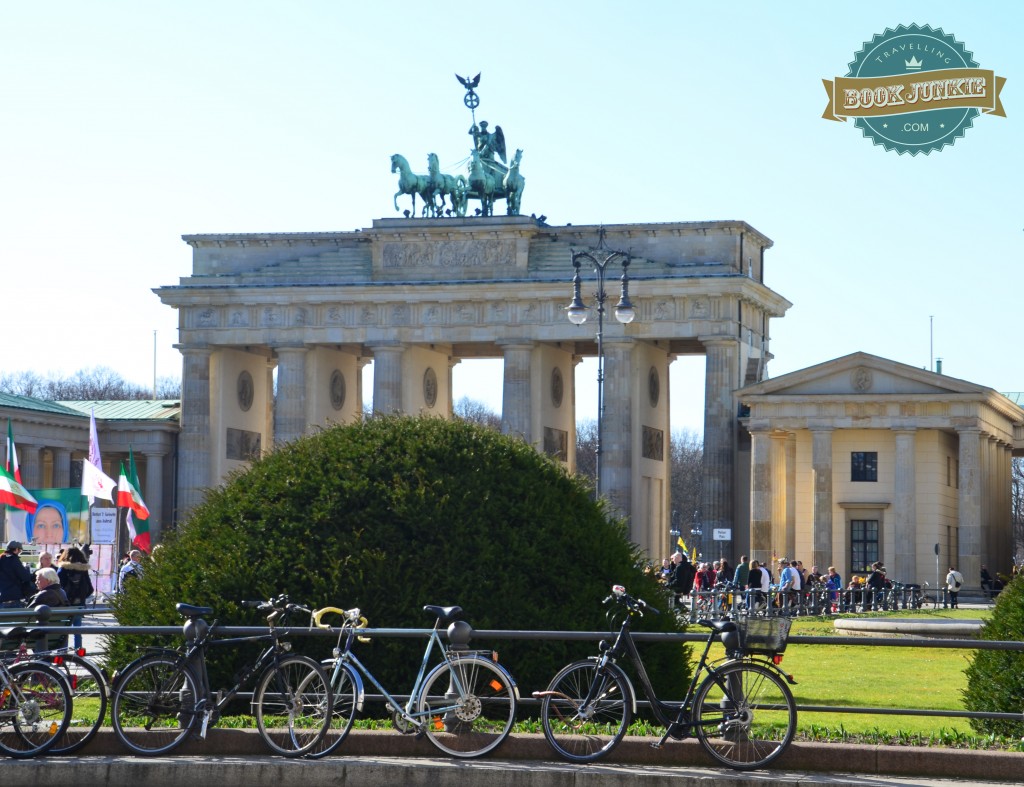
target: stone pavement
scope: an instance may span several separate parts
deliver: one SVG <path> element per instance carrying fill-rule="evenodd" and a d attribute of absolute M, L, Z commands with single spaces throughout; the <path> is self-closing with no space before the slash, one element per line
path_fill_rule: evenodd
<path fill-rule="evenodd" d="M 839 773 L 818 774 L 789 770 L 742 772 L 710 768 L 604 764 L 581 766 L 545 761 L 520 761 L 495 759 L 469 760 L 430 758 L 336 756 L 317 761 L 268 757 L 210 755 L 201 757 L 138 758 L 123 756 L 61 758 L 59 772 L 54 768 L 59 759 L 9 760 L 3 763 L 4 787 L 51 787 L 57 779 L 69 778 L 76 787 L 118 787 L 138 784 L 147 787 L 192 787 L 215 784 L 225 787 L 314 787 L 344 785 L 356 787 L 584 787 L 778 787 L 785 785 L 848 787 L 995 787 L 996 783 L 966 780 Z"/>

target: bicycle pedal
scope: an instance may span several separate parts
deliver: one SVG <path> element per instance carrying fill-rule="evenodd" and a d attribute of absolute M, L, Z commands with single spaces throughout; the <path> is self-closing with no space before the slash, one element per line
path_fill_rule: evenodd
<path fill-rule="evenodd" d="M 664 745 L 660 742 L 654 742 L 649 744 L 650 748 L 655 749 L 661 749 Z"/>

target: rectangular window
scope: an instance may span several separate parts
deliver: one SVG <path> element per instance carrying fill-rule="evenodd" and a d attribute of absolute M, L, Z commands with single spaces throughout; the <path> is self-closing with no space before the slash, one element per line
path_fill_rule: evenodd
<path fill-rule="evenodd" d="M 877 452 L 851 452 L 851 481 L 856 482 L 877 482 L 877 472 L 878 456 Z"/>
<path fill-rule="evenodd" d="M 879 560 L 879 520 L 851 520 L 851 572 L 863 572 L 873 563 Z"/>
<path fill-rule="evenodd" d="M 952 486 L 952 457 L 947 455 L 946 460 L 946 486 Z"/>

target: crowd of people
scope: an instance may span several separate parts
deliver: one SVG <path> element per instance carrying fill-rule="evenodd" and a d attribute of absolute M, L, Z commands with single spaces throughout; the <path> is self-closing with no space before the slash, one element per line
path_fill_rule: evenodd
<path fill-rule="evenodd" d="M 887 594 L 894 586 L 883 563 L 879 560 L 871 564 L 864 575 L 854 575 L 846 586 L 835 566 L 829 566 L 823 574 L 816 565 L 806 568 L 801 560 L 777 559 L 774 567 L 743 556 L 735 570 L 725 558 L 709 562 L 691 562 L 685 553 L 676 551 L 670 558 L 663 559 L 657 578 L 672 591 L 678 601 L 685 602 L 685 597 L 706 598 L 716 590 L 738 593 L 749 609 L 762 609 L 771 603 L 783 613 L 795 613 L 804 599 L 814 594 L 815 605 L 822 612 L 869 611 L 888 605 Z M 951 565 L 945 579 L 945 589 L 950 608 L 959 608 L 959 591 L 964 583 L 963 575 Z M 992 598 L 1002 589 L 1002 582 L 991 577 L 986 567 L 981 565 L 981 588 Z M 920 585 L 906 585 L 902 587 L 920 589 Z"/>

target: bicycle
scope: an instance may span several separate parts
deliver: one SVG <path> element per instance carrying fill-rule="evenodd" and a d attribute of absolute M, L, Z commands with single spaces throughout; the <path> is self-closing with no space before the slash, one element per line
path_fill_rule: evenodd
<path fill-rule="evenodd" d="M 791 620 L 775 617 L 742 617 L 732 620 L 697 621 L 711 631 L 682 703 L 658 700 L 631 633 L 631 618 L 659 612 L 641 599 L 629 596 L 621 585 L 616 585 L 603 603 L 616 605 L 607 613 L 612 624 L 620 614 L 622 618 L 614 643 L 601 642 L 599 656 L 571 663 L 557 673 L 545 691 L 533 693 L 541 701 L 540 712 L 545 738 L 561 757 L 575 763 L 594 762 L 617 747 L 637 710 L 636 691 L 617 660 L 628 655 L 655 717 L 666 731 L 654 748 L 661 748 L 669 737 L 680 740 L 694 734 L 707 753 L 719 763 L 740 770 L 763 768 L 782 755 L 794 737 L 798 713 L 788 683 L 796 683 L 775 664 L 784 650 Z M 726 648 L 726 658 L 711 662 L 708 658 L 711 645 L 719 639 Z M 766 658 L 750 658 L 756 654 Z"/>
<path fill-rule="evenodd" d="M 465 650 L 446 645 L 441 636 L 441 626 L 448 626 L 449 641 L 454 633 L 469 634 L 469 625 L 459 619 L 463 610 L 457 606 L 446 607 L 427 605 L 422 609 L 435 618 L 415 682 L 404 704 L 389 693 L 352 651 L 353 641 L 369 642 L 357 633 L 368 625 L 358 608 L 346 611 L 333 607 L 315 610 L 310 623 L 320 628 L 331 628 L 321 621 L 328 614 L 342 615 L 342 624 L 332 658 L 323 662 L 329 673 L 334 702 L 329 730 L 309 756 L 316 758 L 328 755 L 340 745 L 349 733 L 357 711 L 362 709 L 365 696 L 363 678 L 367 680 L 383 697 L 395 728 L 405 734 L 424 735 L 441 751 L 458 758 L 479 757 L 497 748 L 510 734 L 519 702 L 519 694 L 514 679 L 491 652 Z M 426 672 L 435 646 L 444 660 Z"/>
<path fill-rule="evenodd" d="M 242 637 L 213 639 L 219 622 L 208 624 L 203 618 L 212 614 L 213 608 L 177 603 L 176 610 L 186 621 L 183 626 L 185 644 L 178 649 L 154 648 L 127 666 L 115 679 L 111 702 L 112 723 L 117 737 L 131 752 L 142 755 L 167 754 L 191 736 L 204 739 L 225 708 L 254 675 L 259 675 L 252 698 L 259 734 L 274 753 L 294 758 L 309 753 L 325 734 L 330 717 L 324 710 L 332 706 L 332 696 L 327 675 L 314 659 L 289 652 L 291 644 L 282 642 L 275 626 L 287 621 L 288 614 L 312 610 L 289 602 L 286 595 L 267 601 L 243 601 L 241 606 L 267 613 L 268 633 Z M 245 664 L 236 675 L 234 687 L 214 693 L 211 689 L 205 659 L 210 646 L 228 646 L 254 642 L 268 642 L 254 662 Z"/>
<path fill-rule="evenodd" d="M 51 750 L 65 733 L 71 718 L 73 702 L 70 688 L 59 672 L 50 665 L 34 660 L 8 665 L 7 659 L 0 659 L 0 752 L 16 758 L 30 758 Z M 22 636 L 19 626 L 3 632 L 4 636 Z"/>
<path fill-rule="evenodd" d="M 45 651 L 35 650 L 33 656 L 28 655 L 28 640 L 33 637 L 33 632 L 16 630 L 12 639 L 20 639 L 19 649 L 13 652 L 13 663 L 25 663 L 31 661 L 41 661 L 56 668 L 67 683 L 72 695 L 73 711 L 65 731 L 48 751 L 52 754 L 70 754 L 84 747 L 97 733 L 105 718 L 109 693 L 108 681 L 104 672 L 96 663 L 86 657 L 84 648 L 63 647 Z"/>

